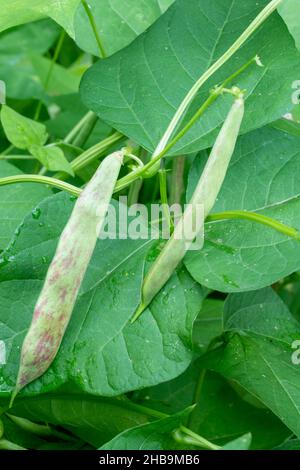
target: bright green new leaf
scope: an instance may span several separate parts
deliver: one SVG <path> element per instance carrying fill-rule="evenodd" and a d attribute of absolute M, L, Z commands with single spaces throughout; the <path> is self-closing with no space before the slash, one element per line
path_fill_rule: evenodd
<path fill-rule="evenodd" d="M 80 1 L 81 0 L 32 0 L 29 2 L 26 0 L 10 0 L 8 8 L 7 0 L 0 0 L 1 17 L 0 22 L 0 31 L 22 24 L 31 22 L 46 17 L 50 17 L 63 27 L 73 38 L 74 36 L 74 29 L 73 25 L 74 15 Z"/>
<path fill-rule="evenodd" d="M 28 149 L 32 146 L 41 146 L 46 143 L 48 136 L 46 129 L 44 125 L 21 115 L 6 105 L 3 105 L 1 112 L 1 122 L 8 140 L 16 147 L 20 149 Z"/>
<path fill-rule="evenodd" d="M 41 162 L 43 166 L 49 170 L 54 172 L 58 171 L 62 171 L 74 176 L 74 172 L 71 165 L 66 158 L 63 151 L 59 147 L 53 146 L 44 146 L 44 147 L 36 145 L 32 145 L 29 150 L 31 154 L 35 157 Z"/>

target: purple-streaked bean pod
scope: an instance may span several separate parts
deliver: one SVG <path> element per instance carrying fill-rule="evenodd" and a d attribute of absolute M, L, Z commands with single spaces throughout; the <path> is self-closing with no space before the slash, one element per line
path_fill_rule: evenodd
<path fill-rule="evenodd" d="M 28 384 L 42 375 L 50 366 L 58 351 L 73 310 L 79 290 L 91 258 L 99 235 L 103 226 L 105 217 L 120 170 L 124 156 L 124 150 L 113 153 L 105 158 L 98 169 L 77 200 L 69 220 L 59 240 L 56 252 L 48 270 L 45 282 L 35 307 L 32 322 L 22 346 L 18 377 L 12 400 L 20 390 Z"/>
<path fill-rule="evenodd" d="M 217 138 L 205 167 L 189 205 L 178 222 L 172 235 L 145 277 L 142 288 L 142 301 L 133 318 L 132 322 L 136 320 L 143 312 L 166 283 L 184 257 L 187 251 L 191 246 L 194 240 L 203 228 L 205 219 L 212 209 L 214 205 L 226 175 L 229 164 L 236 144 L 244 114 L 244 100 L 243 93 L 234 87 L 235 100 Z M 199 218 L 199 208 L 203 209 Z"/>

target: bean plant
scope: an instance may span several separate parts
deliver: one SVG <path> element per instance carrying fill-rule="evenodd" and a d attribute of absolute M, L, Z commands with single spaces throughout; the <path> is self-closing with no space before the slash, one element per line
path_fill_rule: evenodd
<path fill-rule="evenodd" d="M 300 91 L 300 0 L 136 0 L 113 2 L 106 0 L 37 0 L 30 5 L 24 0 L 0 1 L 0 450 L 184 450 L 188 451 L 253 450 L 300 450 Z"/>

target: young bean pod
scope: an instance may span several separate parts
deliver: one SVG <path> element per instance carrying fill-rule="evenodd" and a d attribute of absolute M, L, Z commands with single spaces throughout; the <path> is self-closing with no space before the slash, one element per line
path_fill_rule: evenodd
<path fill-rule="evenodd" d="M 61 236 L 52 262 L 48 270 L 44 285 L 34 310 L 32 322 L 23 343 L 18 377 L 12 401 L 18 392 L 29 383 L 41 376 L 48 368 L 56 356 L 72 313 L 82 281 L 95 247 L 119 173 L 123 161 L 124 151 L 122 150 L 111 155 L 104 159 L 94 176 L 82 192 L 76 203 L 70 218 Z"/>
<path fill-rule="evenodd" d="M 200 232 L 203 227 L 205 219 L 212 209 L 214 205 L 226 175 L 227 170 L 232 156 L 239 133 L 244 113 L 244 100 L 243 93 L 239 90 L 233 87 L 232 92 L 236 95 L 235 100 L 218 136 L 211 153 L 192 198 L 188 207 L 176 226 L 173 234 L 148 272 L 144 280 L 142 290 L 142 301 L 135 314 L 132 321 L 133 322 L 139 317 L 166 283 L 184 257 L 194 240 L 196 235 Z M 199 219 L 197 212 L 200 206 L 203 208 L 203 217 Z"/>

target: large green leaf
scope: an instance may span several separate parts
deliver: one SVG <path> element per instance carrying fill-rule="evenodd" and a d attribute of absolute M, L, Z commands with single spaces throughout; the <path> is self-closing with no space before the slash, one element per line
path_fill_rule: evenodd
<path fill-rule="evenodd" d="M 226 178 L 213 212 L 220 212 L 228 210 L 245 210 L 258 212 L 274 218 L 292 227 L 300 229 L 300 176 L 300 138 L 269 128 L 264 128 L 240 137 Z M 300 266 L 300 251 L 298 242 L 278 233 L 274 230 L 253 222 L 238 220 L 233 220 L 206 224 L 206 242 L 203 250 L 190 252 L 185 259 L 185 265 L 196 280 L 208 287 L 225 292 L 255 290 L 271 284 L 297 270 Z M 205 163 L 206 155 L 202 152 L 195 161 L 189 179 L 188 199 L 190 197 Z"/>
<path fill-rule="evenodd" d="M 88 0 L 106 55 L 111 55 L 131 43 L 135 38 L 146 30 L 175 0 L 166 0 L 162 1 L 156 0 L 124 0 L 120 2 L 119 0 Z M 101 56 L 94 33 L 82 3 L 76 11 L 74 26 L 75 32 L 75 39 L 80 48 L 97 56 Z"/>
<path fill-rule="evenodd" d="M 300 49 L 300 21 L 299 4 L 298 0 L 284 0 L 279 7 L 278 10 L 281 15 L 286 23 L 289 29 L 295 40 L 298 49 Z"/>
<path fill-rule="evenodd" d="M 92 445 L 98 447 L 107 441 L 125 430 L 150 421 L 158 418 L 155 413 L 150 410 L 147 415 L 147 408 L 143 409 L 124 398 L 104 399 L 95 398 L 84 395 L 76 395 L 59 393 L 56 395 L 45 395 L 32 398 L 28 398 L 17 401 L 9 412 L 13 415 L 24 417 L 33 421 L 46 422 L 58 426 L 62 426 Z"/>
<path fill-rule="evenodd" d="M 236 382 L 257 398 L 275 414 L 288 427 L 299 437 L 300 433 L 300 385 L 299 366 L 293 364 L 292 359 L 293 350 L 291 344 L 300 337 L 300 325 L 292 316 L 285 305 L 270 287 L 266 289 L 249 293 L 233 294 L 228 297 L 224 313 L 224 323 L 225 339 L 224 344 L 207 355 L 204 366 L 220 373 L 227 378 Z"/>
<path fill-rule="evenodd" d="M 52 194 L 51 190 L 44 186 L 33 184 L 16 184 L 14 185 L 0 188 L 0 250 L 5 249 L 15 231 L 27 213 L 31 210 L 43 199 Z M 0 177 L 5 177 L 14 175 L 23 174 L 20 170 L 4 161 L 0 161 Z"/>
<path fill-rule="evenodd" d="M 1 17 L 0 20 L 0 31 L 22 24 L 34 21 L 48 16 L 55 20 L 59 24 L 72 36 L 74 36 L 74 30 L 73 25 L 74 15 L 80 1 L 81 0 L 32 0 L 29 2 L 26 0 L 10 0 L 9 5 L 6 0 L 0 0 Z"/>
<path fill-rule="evenodd" d="M 51 367 L 42 378 L 31 384 L 27 389 L 28 395 L 53 390 L 63 385 L 72 389 L 105 396 L 112 396 L 165 381 L 177 376 L 187 368 L 192 358 L 192 324 L 201 307 L 202 290 L 183 269 L 176 273 L 140 320 L 132 325 L 130 321 L 140 301 L 141 289 L 145 261 L 153 240 L 103 240 L 98 243 L 59 353 Z M 30 323 L 34 307 L 49 263 L 53 256 L 58 238 L 70 214 L 73 204 L 69 196 L 61 194 L 48 199 L 26 218 L 20 232 L 5 255 L 13 259 L 0 267 L 0 336 L 5 342 L 7 354 L 7 365 L 0 369 L 0 393 L 8 394 L 14 386 L 19 362 L 20 346 Z M 151 251 L 150 259 L 154 258 Z"/>
<path fill-rule="evenodd" d="M 107 122 L 144 147 L 151 150 L 156 146 L 182 100 L 198 78 L 226 51 L 267 3 L 270 0 L 217 0 L 213 2 L 209 0 L 178 0 L 169 9 L 150 29 L 127 48 L 104 61 L 100 61 L 86 72 L 81 87 L 81 95 L 85 104 Z M 210 88 L 229 76 L 258 53 L 265 67 L 252 66 L 233 83 L 247 90 L 246 113 L 242 132 L 257 128 L 280 117 L 291 109 L 291 82 L 298 79 L 300 72 L 300 57 L 282 19 L 276 12 L 235 56 L 205 84 L 186 118 L 190 117 L 208 95 Z M 212 144 L 232 102 L 232 98 L 227 96 L 221 98 L 172 150 L 174 154 L 190 153 L 207 147 Z M 284 54 L 278 54 L 278 49 L 284 50 Z"/>

